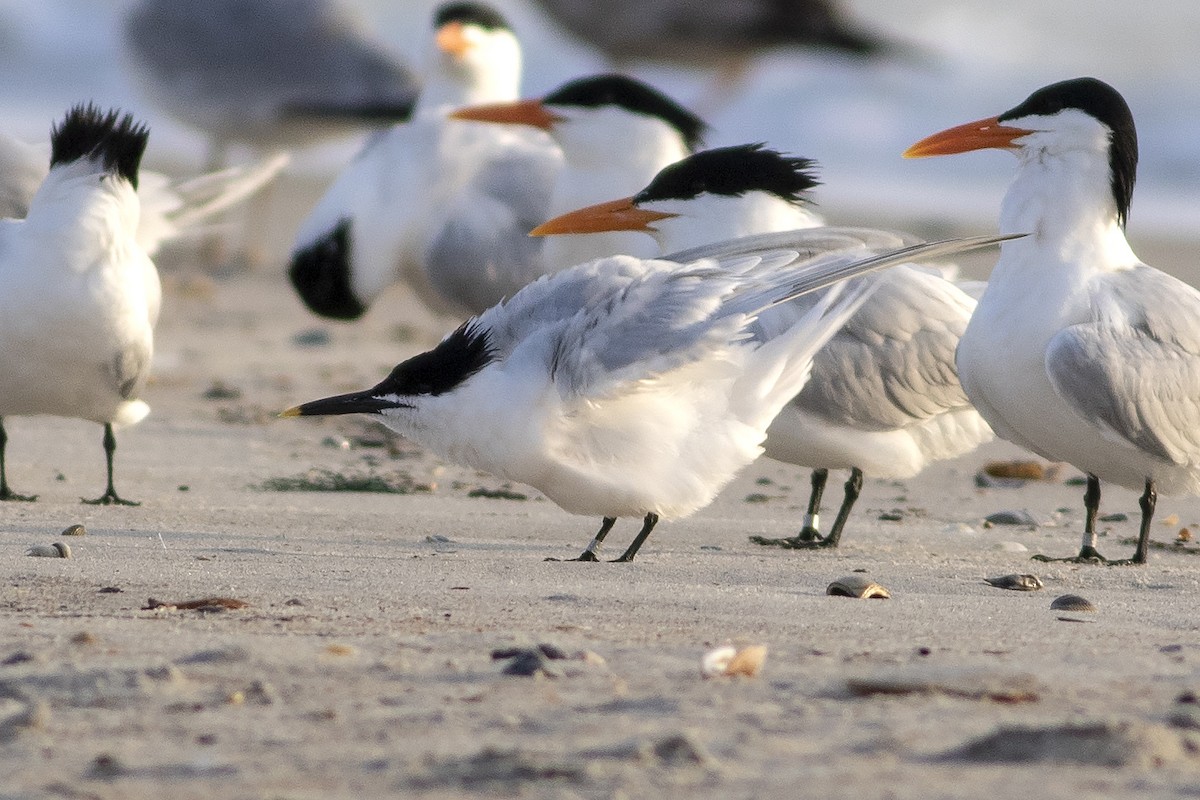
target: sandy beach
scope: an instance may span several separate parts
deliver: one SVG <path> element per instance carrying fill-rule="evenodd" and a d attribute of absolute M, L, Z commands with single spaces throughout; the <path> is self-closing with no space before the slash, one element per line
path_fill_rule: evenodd
<path fill-rule="evenodd" d="M 1195 613 L 1200 545 L 1175 543 L 1182 527 L 1200 532 L 1200 499 L 1161 497 L 1149 565 L 1113 568 L 1032 562 L 1031 554 L 1070 555 L 1078 548 L 1083 494 L 1072 469 L 1020 488 L 979 488 L 975 476 L 988 461 L 1025 457 L 1001 442 L 901 483 L 870 479 L 839 550 L 811 553 L 763 548 L 748 537 L 793 535 L 809 490 L 806 471 L 762 459 L 696 517 L 660 526 L 633 564 L 547 562 L 579 554 L 599 521 L 567 515 L 529 489 L 444 463 L 365 419 L 283 420 L 275 412 L 293 403 L 373 384 L 398 361 L 436 341 L 438 324 L 396 292 L 355 326 L 320 323 L 299 305 L 277 267 L 219 275 L 179 265 L 164 268 L 165 299 L 146 422 L 118 434 L 117 489 L 142 506 L 110 508 L 79 504 L 103 489 L 101 428 L 81 421 L 40 418 L 7 419 L 9 482 L 39 500 L 0 507 L 0 557 L 6 565 L 0 612 L 0 798 L 662 797 L 1185 797 L 1200 792 L 1200 641 Z M 1131 553 L 1138 513 L 1135 493 L 1106 486 L 1101 513 L 1128 515 L 1105 521 L 1101 551 L 1114 558 Z M 702 657 L 723 644 L 768 648 L 756 677 L 702 677 Z M 887 601 L 826 596 L 830 581 L 864 573 L 890 591 Z M 1005 591 L 983 580 L 1010 573 L 1036 573 L 1041 591 Z M 1002 511 L 1026 512 L 1036 525 L 984 525 L 984 517 Z M 1053 610 L 1050 603 L 1065 593 L 1084 596 L 1094 611 Z M 29 547 L 67 542 L 70 559 L 28 557 Z M 608 539 L 615 556 L 637 529 L 628 519 Z M 831 519 L 844 476 L 834 476 L 824 510 Z M 85 536 L 60 535 L 78 523 Z"/>

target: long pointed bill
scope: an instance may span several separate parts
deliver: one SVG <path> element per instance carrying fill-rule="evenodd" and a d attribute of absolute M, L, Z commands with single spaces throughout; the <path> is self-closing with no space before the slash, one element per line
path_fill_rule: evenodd
<path fill-rule="evenodd" d="M 553 114 L 538 100 L 521 100 L 508 103 L 487 104 L 467 107 L 451 112 L 448 116 L 453 119 L 510 124 L 523 124 L 549 131 L 560 118 Z"/>
<path fill-rule="evenodd" d="M 676 214 L 648 210 L 637 207 L 629 197 L 582 208 L 553 218 L 530 231 L 529 236 L 544 236 L 568 234 L 581 234 L 617 231 L 630 231 L 653 232 L 651 224 L 657 221 L 677 216 Z"/>
<path fill-rule="evenodd" d="M 1015 147 L 1014 141 L 1035 131 L 1003 125 L 996 116 L 953 127 L 927 137 L 909 147 L 903 154 L 903 158 L 916 158 L 959 153 L 988 148 L 1010 149 Z"/>
<path fill-rule="evenodd" d="M 316 400 L 286 409 L 278 415 L 282 417 L 340 415 L 356 413 L 378 413 L 383 410 L 398 407 L 400 404 L 373 396 L 367 392 L 356 392 Z"/>

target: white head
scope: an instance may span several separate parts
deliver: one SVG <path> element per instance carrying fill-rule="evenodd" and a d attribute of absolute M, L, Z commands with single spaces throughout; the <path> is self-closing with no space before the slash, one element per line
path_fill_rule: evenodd
<path fill-rule="evenodd" d="M 726 239 L 752 234 L 808 227 L 821 223 L 810 210 L 808 192 L 818 184 L 813 174 L 814 161 L 786 156 L 756 143 L 702 151 L 661 169 L 651 182 L 633 196 L 591 206 L 554 218 L 535 229 L 531 235 L 582 234 L 615 231 L 639 231 L 655 238 L 663 254 Z"/>
<path fill-rule="evenodd" d="M 476 104 L 511 101 L 518 97 L 522 68 L 522 57 L 520 45 L 504 17 L 489 6 L 471 2 L 451 2 L 440 6 L 435 13 L 433 36 L 426 46 L 424 85 L 418 100 L 418 113 Z"/>

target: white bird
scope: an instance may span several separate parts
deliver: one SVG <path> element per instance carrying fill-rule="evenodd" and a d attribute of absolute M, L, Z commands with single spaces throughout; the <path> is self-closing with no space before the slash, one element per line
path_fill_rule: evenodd
<path fill-rule="evenodd" d="M 836 547 L 862 484 L 864 471 L 883 478 L 904 479 L 919 473 L 928 463 L 964 454 L 992 437 L 991 431 L 965 397 L 954 368 L 954 351 L 976 302 L 947 279 L 912 265 L 900 265 L 864 279 L 875 291 L 815 355 L 810 382 L 782 409 L 769 429 L 764 452 L 771 458 L 813 469 L 811 495 L 801 531 L 795 538 L 754 540 L 789 547 Z M 809 159 L 787 157 L 757 144 L 704 150 L 666 168 L 634 196 L 585 208 L 551 220 L 533 231 L 533 236 L 617 230 L 640 231 L 653 237 L 663 254 L 738 236 L 816 226 L 822 222 L 811 210 L 809 191 L 817 185 Z M 850 469 L 842 504 L 832 528 L 823 539 L 819 534 L 819 508 L 829 469 Z M 814 305 L 820 295 L 811 294 L 763 314 L 760 324 L 773 331 L 785 326 Z M 882 232 L 884 247 L 897 247 L 905 240 Z"/>
<path fill-rule="evenodd" d="M 277 154 L 255 162 L 187 178 L 173 179 L 163 174 L 143 169 L 139 170 L 138 195 L 141 208 L 137 236 L 140 245 L 152 258 L 163 244 L 198 234 L 221 212 L 243 201 L 274 178 L 290 162 L 287 154 Z M 30 144 L 0 132 L 0 218 L 24 218 L 35 193 L 48 174 L 50 147 Z"/>
<path fill-rule="evenodd" d="M 437 311 L 460 316 L 485 308 L 537 277 L 539 243 L 525 236 L 530 227 L 544 219 L 553 177 L 562 160 L 557 147 L 540 131 L 467 123 L 445 118 L 448 111 L 467 104 L 508 101 L 518 98 L 522 56 L 519 43 L 503 17 L 484 5 L 452 2 L 437 9 L 426 50 L 425 84 L 411 119 L 373 137 L 333 183 L 299 228 L 288 275 L 305 304 L 316 313 L 337 319 L 357 319 L 386 287 L 404 280 L 425 304 Z"/>
<path fill-rule="evenodd" d="M 616 74 L 603 74 L 570 81 L 540 99 L 462 109 L 451 115 L 458 119 L 522 125 L 546 131 L 563 150 L 564 164 L 556 176 L 550 201 L 541 220 L 610 198 L 633 193 L 647 184 L 659 170 L 695 151 L 707 127 L 701 119 L 656 89 L 636 79 Z M 618 232 L 597 236 L 560 236 L 546 242 L 541 253 L 545 273 L 616 253 L 645 257 L 654 256 L 653 247 L 644 237 Z"/>
<path fill-rule="evenodd" d="M 149 371 L 161 295 L 157 270 L 138 242 L 138 167 L 148 138 L 147 129 L 115 111 L 104 113 L 90 105 L 74 107 L 51 133 L 50 171 L 29 205 L 25 219 L 0 221 L 0 386 L 0 500 L 32 500 L 13 492 L 7 483 L 4 460 L 7 438 L 1 421 L 8 416 L 41 414 L 86 419 L 103 425 L 107 470 L 106 492 L 95 503 L 132 504 L 117 495 L 113 483 L 114 428 L 138 423 L 150 410 L 139 397 Z"/>
<path fill-rule="evenodd" d="M 174 0 L 139 0 L 124 15 L 122 33 L 123 51 L 136 84 L 150 101 L 181 121 L 210 134 L 212 146 L 207 169 L 222 167 L 229 144 L 242 143 L 267 150 L 289 149 L 361 127 L 363 117 L 405 118 L 418 91 L 412 73 L 367 37 L 364 27 L 343 3 L 332 0 L 207 0 L 197 3 Z"/>
<path fill-rule="evenodd" d="M 831 293 L 790 328 L 771 339 L 753 335 L 755 317 L 764 310 L 857 273 L 932 252 L 978 245 L 980 240 L 918 246 L 874 257 L 847 235 L 844 250 L 812 258 L 802 231 L 705 247 L 690 263 L 642 260 L 625 256 L 596 260 L 540 279 L 504 302 L 465 322 L 436 348 L 399 364 L 383 382 L 368 390 L 306 403 L 283 412 L 283 416 L 367 413 L 447 459 L 533 486 L 570 513 L 603 516 L 603 525 L 578 560 L 596 560 L 597 549 L 619 516 L 643 516 L 643 528 L 619 560 L 631 560 L 660 518 L 684 517 L 707 504 L 738 471 L 759 455 L 769 422 L 806 381 L 813 353 L 858 305 L 864 290 Z"/>
<path fill-rule="evenodd" d="M 969 398 L 999 435 L 1048 459 L 1068 462 L 1087 473 L 1086 518 L 1081 550 L 1071 561 L 1101 561 L 1095 528 L 1102 480 L 1142 490 L 1140 536 L 1132 559 L 1105 563 L 1145 563 L 1157 491 L 1196 494 L 1200 483 L 1200 291 L 1139 261 L 1124 236 L 1139 155 L 1134 120 L 1127 104 L 1114 88 L 1091 77 L 1048 85 L 1005 113 L 935 134 L 913 145 L 904 155 L 912 158 L 999 147 L 1016 155 L 1019 167 L 1001 206 L 999 230 L 1031 232 L 1027 238 L 1006 243 L 957 352 L 958 369 Z"/>

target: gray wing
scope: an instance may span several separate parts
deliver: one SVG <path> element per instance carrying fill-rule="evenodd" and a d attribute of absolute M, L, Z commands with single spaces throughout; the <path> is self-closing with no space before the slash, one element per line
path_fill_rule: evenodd
<path fill-rule="evenodd" d="M 519 292 L 510 302 L 481 314 L 481 320 L 493 334 L 492 344 L 500 355 L 528 336 L 545 337 L 548 366 L 564 396 L 598 390 L 598 384 L 627 384 L 661 374 L 694 359 L 699 352 L 728 344 L 734 336 L 749 335 L 749 322 L 756 315 L 799 296 L 827 287 L 841 278 L 903 262 L 923 254 L 953 253 L 996 241 L 996 237 L 980 237 L 906 247 L 884 253 L 826 253 L 808 258 L 772 245 L 789 240 L 770 236 L 745 238 L 708 249 L 713 253 L 728 253 L 686 264 L 621 257 L 602 259 L 543 278 Z M 772 247 L 755 247 L 753 242 L 771 241 Z"/>
<path fill-rule="evenodd" d="M 1092 283 L 1092 319 L 1066 328 L 1050 339 L 1045 358 L 1046 370 L 1054 388 L 1084 419 L 1100 427 L 1107 436 L 1172 464 L 1194 464 L 1200 462 L 1200 327 L 1200 292 L 1179 280 L 1143 265 L 1130 270 L 1101 276 Z"/>
<path fill-rule="evenodd" d="M 952 284 L 940 277 L 903 265 L 866 279 L 876 284 L 875 292 L 814 358 L 812 378 L 793 402 L 796 406 L 834 422 L 863 430 L 895 430 L 919 423 L 955 408 L 966 408 L 970 405 L 959 381 L 954 360 L 955 350 L 976 303 Z"/>
<path fill-rule="evenodd" d="M 425 256 L 425 268 L 430 284 L 445 298 L 471 313 L 477 313 L 512 295 L 545 272 L 541 255 L 543 240 L 529 236 L 528 232 L 546 219 L 555 176 L 561 165 L 561 154 L 547 143 L 502 153 L 489 158 L 446 209 L 444 224 L 432 240 Z"/>

